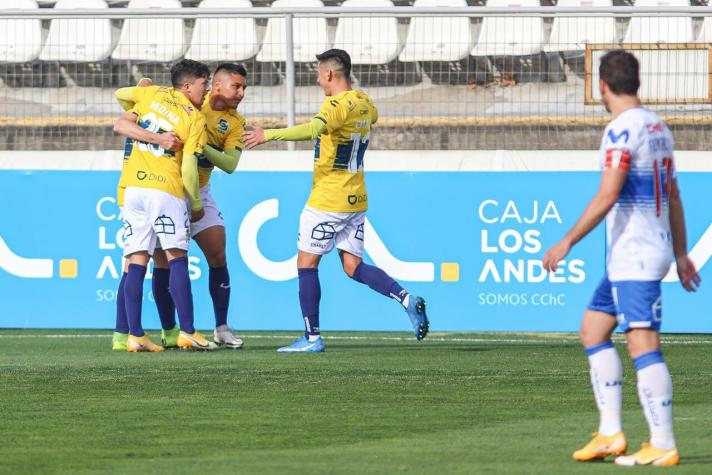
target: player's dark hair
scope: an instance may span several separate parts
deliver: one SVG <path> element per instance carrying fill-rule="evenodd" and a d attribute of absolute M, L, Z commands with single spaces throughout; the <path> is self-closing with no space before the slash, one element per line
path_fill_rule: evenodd
<path fill-rule="evenodd" d="M 640 86 L 639 63 L 634 55 L 624 50 L 614 50 L 608 52 L 601 57 L 599 69 L 599 73 L 600 79 L 604 81 L 615 95 L 636 95 Z"/>
<path fill-rule="evenodd" d="M 241 64 L 233 63 L 220 63 L 215 70 L 214 75 L 222 71 L 225 71 L 232 74 L 238 74 L 246 78 L 247 76 L 247 71 L 245 67 Z"/>
<path fill-rule="evenodd" d="M 346 51 L 339 49 L 330 49 L 320 54 L 317 54 L 316 57 L 319 62 L 332 61 L 339 65 L 343 70 L 344 78 L 349 79 L 350 78 L 351 68 L 351 60 L 350 56 Z"/>
<path fill-rule="evenodd" d="M 208 78 L 210 75 L 210 71 L 207 65 L 200 62 L 188 59 L 184 59 L 174 64 L 171 70 L 171 82 L 174 88 L 181 88 L 183 84 L 186 80 L 193 80 L 199 78 Z"/>

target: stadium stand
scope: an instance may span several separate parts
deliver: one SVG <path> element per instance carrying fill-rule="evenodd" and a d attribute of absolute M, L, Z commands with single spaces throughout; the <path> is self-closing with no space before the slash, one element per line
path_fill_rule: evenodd
<path fill-rule="evenodd" d="M 295 85 L 305 85 L 314 84 L 315 55 L 320 53 L 331 47 L 328 36 L 327 27 L 327 22 L 325 18 L 294 18 L 293 25 L 295 76 Z M 287 53 L 285 37 L 286 31 L 286 24 L 284 18 L 269 18 L 262 46 L 256 58 L 258 63 L 266 64 L 269 69 L 271 63 L 278 68 L 281 77 L 269 78 L 271 69 L 265 72 L 264 66 L 260 72 L 263 79 L 267 76 L 270 83 L 275 84 L 279 83 L 284 76 L 286 67 Z M 325 6 L 320 0 L 276 0 L 270 5 L 274 8 L 312 7 L 317 8 Z"/>
<path fill-rule="evenodd" d="M 544 38 L 544 25 L 542 17 L 529 17 L 521 15 L 513 17 L 484 17 L 477 43 L 470 53 L 474 57 L 490 57 L 492 62 L 502 74 L 502 85 L 508 85 L 515 83 L 544 81 L 549 78 L 544 73 L 547 69 L 545 56 L 541 54 L 543 50 Z M 488 0 L 487 5 L 493 7 L 540 7 L 539 0 Z"/>
<path fill-rule="evenodd" d="M 42 25 L 40 20 L 26 19 L 7 19 L 0 21 L 0 70 L 7 85 L 13 87 L 22 87 L 43 86 L 45 76 L 42 64 L 37 62 L 42 46 Z M 0 2 L 0 9 L 39 9 L 38 4 L 32 0 L 9 0 Z"/>
<path fill-rule="evenodd" d="M 59 78 L 53 83 L 58 86 L 65 80 L 60 74 L 60 65 L 78 86 L 91 87 L 111 87 L 113 74 L 109 59 L 112 49 L 112 36 L 111 23 L 109 19 L 53 19 L 50 24 L 49 33 L 44 47 L 39 57 L 47 65 L 51 65 Z M 109 7 L 104 0 L 60 0 L 55 4 L 54 9 L 104 9 Z M 87 38 L 93 39 L 88 43 Z"/>
<path fill-rule="evenodd" d="M 410 84 L 420 82 L 420 76 L 415 65 L 403 63 L 397 59 L 403 47 L 400 37 L 398 20 L 394 17 L 366 17 L 360 18 L 352 17 L 340 18 L 336 29 L 334 47 L 350 51 L 352 59 L 352 73 L 362 86 L 388 86 Z M 393 3 L 389 0 L 346 0 L 341 6 L 348 7 L 393 7 Z"/>
<path fill-rule="evenodd" d="M 652 44 L 667 43 L 685 43 L 694 40 L 693 36 L 692 21 L 691 17 L 674 17 L 656 16 L 654 17 L 634 17 L 630 19 L 629 26 L 626 34 L 622 41 L 623 44 L 640 43 L 648 43 Z M 635 7 L 679 6 L 690 6 L 689 1 L 685 0 L 636 0 Z"/>
<path fill-rule="evenodd" d="M 471 58 L 469 54 L 475 44 L 475 38 L 471 30 L 470 19 L 466 17 L 416 17 L 411 21 L 405 47 L 399 58 L 404 63 L 420 62 L 423 70 L 434 84 L 464 84 L 473 83 L 482 84 L 489 82 L 490 78 L 487 73 L 488 63 Z M 414 6 L 425 7 L 460 7 L 467 6 L 467 2 L 463 0 L 416 0 Z M 484 70 L 480 72 L 483 68 L 477 68 L 478 64 L 484 64 Z"/>
<path fill-rule="evenodd" d="M 205 62 L 211 64 L 213 70 L 216 63 L 234 61 L 244 63 L 250 72 L 255 70 L 255 57 L 260 49 L 256 22 L 254 18 L 200 18 L 196 20 L 189 49 L 185 54 L 186 58 Z M 252 3 L 248 0 L 204 0 L 197 7 L 202 8 L 221 8 L 225 7 L 238 8 L 252 8 Z M 253 75 L 251 85 L 258 85 L 261 74 Z"/>
<path fill-rule="evenodd" d="M 186 50 L 184 24 L 182 19 L 170 18 L 148 18 L 144 19 L 129 19 L 124 22 L 118 44 L 111 56 L 114 61 L 126 61 L 124 67 L 115 75 L 115 84 L 120 85 L 125 85 L 143 77 L 151 77 L 157 84 L 168 84 L 170 80 L 170 68 L 173 62 L 181 58 Z M 131 0 L 126 8 L 181 8 L 183 4 L 178 0 Z"/>

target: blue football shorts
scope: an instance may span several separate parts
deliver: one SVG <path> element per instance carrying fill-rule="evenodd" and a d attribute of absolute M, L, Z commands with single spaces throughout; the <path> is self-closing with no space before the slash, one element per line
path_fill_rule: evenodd
<path fill-rule="evenodd" d="M 661 281 L 619 281 L 611 282 L 606 274 L 601 281 L 596 289 L 587 309 L 606 313 L 616 317 L 620 328 L 624 332 L 634 329 L 650 329 L 660 331 L 662 316 Z"/>

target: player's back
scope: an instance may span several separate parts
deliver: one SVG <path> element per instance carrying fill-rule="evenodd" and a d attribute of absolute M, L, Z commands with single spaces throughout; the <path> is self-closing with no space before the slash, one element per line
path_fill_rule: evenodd
<path fill-rule="evenodd" d="M 605 128 L 601 148 L 601 168 L 622 168 L 628 170 L 627 177 L 616 203 L 606 218 L 608 245 L 608 272 L 610 280 L 659 280 L 666 274 L 672 259 L 672 243 L 668 210 L 668 198 L 675 173 L 673 137 L 667 126 L 651 111 L 641 106 L 624 111 Z"/>
<path fill-rule="evenodd" d="M 183 94 L 171 88 L 159 86 L 135 88 L 135 104 L 132 110 L 138 117 L 138 124 L 145 129 L 155 133 L 173 132 L 186 143 L 185 149 L 201 153 L 204 144 L 195 144 L 193 139 L 198 131 L 204 136 L 205 119 Z M 184 198 L 183 183 L 181 176 L 181 167 L 183 152 L 172 152 L 154 144 L 133 140 L 131 144 L 130 153 L 127 148 L 128 158 L 123 176 L 123 185 L 159 189 L 180 198 Z"/>
<path fill-rule="evenodd" d="M 378 113 L 370 97 L 362 91 L 350 90 L 326 98 L 320 111 L 315 117 L 326 124 L 326 130 L 315 143 L 314 183 L 308 205 L 321 210 L 337 212 L 348 212 L 365 211 L 367 207 L 367 196 L 363 170 L 364 155 L 369 144 L 371 125 L 377 121 Z"/>

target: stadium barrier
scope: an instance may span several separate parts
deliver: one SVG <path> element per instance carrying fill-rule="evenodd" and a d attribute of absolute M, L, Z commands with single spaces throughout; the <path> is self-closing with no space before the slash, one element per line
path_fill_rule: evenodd
<path fill-rule="evenodd" d="M 545 274 L 540 266 L 543 253 L 571 227 L 600 183 L 597 152 L 573 151 L 470 151 L 450 152 L 416 151 L 372 151 L 366 163 L 370 208 L 365 232 L 366 260 L 384 268 L 407 288 L 428 298 L 433 331 L 575 331 L 583 310 L 604 270 L 605 246 L 602 226 L 576 246 L 557 274 Z M 112 328 L 114 320 L 116 290 L 121 270 L 122 221 L 114 196 L 122 157 L 120 152 L 0 152 L 0 186 L 7 200 L 0 229 L 0 327 Z M 212 191 L 226 219 L 228 261 L 233 285 L 230 320 L 239 330 L 301 329 L 296 276 L 296 237 L 299 214 L 310 190 L 312 157 L 309 152 L 270 152 L 246 153 L 236 174 L 214 173 Z M 323 330 L 406 330 L 410 326 L 397 304 L 346 278 L 334 253 L 321 264 Z M 688 226 L 689 248 L 705 282 L 712 282 L 712 224 L 707 203 L 712 158 L 705 152 L 679 152 L 676 157 Z M 698 294 L 685 294 L 672 271 L 663 286 L 664 316 L 663 332 L 711 332 L 712 321 L 705 317 L 712 300 L 704 285 Z M 193 244 L 190 265 L 198 328 L 213 326 L 205 260 Z M 143 318 L 148 328 L 158 328 L 158 320 L 147 284 Z"/>
<path fill-rule="evenodd" d="M 132 0 L 127 7 L 107 7 L 105 0 L 58 0 L 53 8 L 6 9 L 18 4 L 37 5 L 33 0 L 0 2 L 0 148 L 14 150 L 93 150 L 122 149 L 122 141 L 111 132 L 111 123 L 120 110 L 112 95 L 113 88 L 132 85 L 142 76 L 152 76 L 156 83 L 168 83 L 170 64 L 185 56 L 214 66 L 223 61 L 238 61 L 248 66 L 250 87 L 240 110 L 249 120 L 266 125 L 291 125 L 311 118 L 324 98 L 315 81 L 314 54 L 335 46 L 352 52 L 354 84 L 373 95 L 381 116 L 371 149 L 595 149 L 598 144 L 598 127 L 607 116 L 597 101 L 596 59 L 609 48 L 627 47 L 641 59 L 643 81 L 642 96 L 672 127 L 680 150 L 709 150 L 712 101 L 710 46 L 712 39 L 712 8 L 683 0 L 637 0 L 632 8 L 617 0 L 559 0 L 557 7 L 541 6 L 538 0 L 488 0 L 485 6 L 469 6 L 465 0 L 416 0 L 410 7 L 394 7 L 390 0 L 344 1 L 340 7 L 324 7 L 320 0 L 275 0 L 270 7 L 255 7 L 247 0 L 203 0 L 196 7 L 182 8 L 179 1 Z"/>

